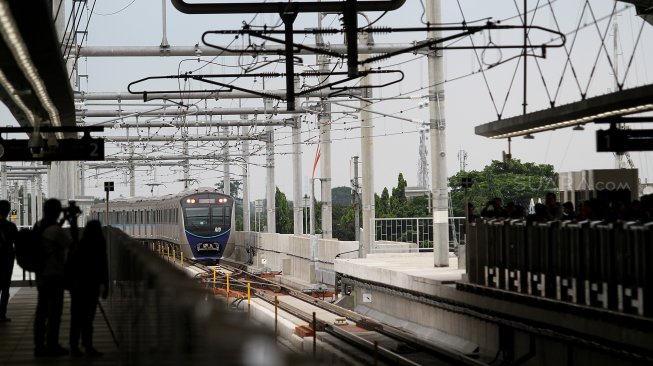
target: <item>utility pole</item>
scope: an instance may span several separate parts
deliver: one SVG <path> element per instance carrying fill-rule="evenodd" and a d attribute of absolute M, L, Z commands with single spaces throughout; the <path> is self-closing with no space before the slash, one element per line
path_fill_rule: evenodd
<path fill-rule="evenodd" d="M 358 172 L 359 157 L 354 155 L 353 159 L 354 171 L 354 177 L 352 183 L 354 194 L 353 196 L 354 200 L 354 204 L 355 220 L 354 224 L 355 228 L 355 240 L 359 242 L 359 257 L 362 258 L 363 256 L 362 247 L 360 241 L 360 197 L 359 193 L 360 189 L 359 180 L 359 170 Z"/>
<path fill-rule="evenodd" d="M 301 235 L 303 232 L 303 210 L 301 202 L 303 198 L 302 188 L 302 153 L 301 130 L 301 116 L 296 115 L 293 117 L 292 134 L 292 144 L 293 158 L 292 162 L 293 174 L 293 231 L 294 235 Z M 296 89 L 299 89 L 299 77 L 295 77 L 294 84 Z M 295 104 L 299 105 L 299 98 L 295 98 Z"/>
<path fill-rule="evenodd" d="M 333 231 L 332 227 L 332 223 L 331 160 L 331 105 L 327 98 L 322 97 L 321 100 L 321 111 L 317 116 L 320 135 L 319 141 L 321 154 L 322 159 L 320 163 L 321 169 L 321 189 L 322 213 L 321 217 L 322 235 L 323 238 L 332 238 Z M 329 73 L 330 69 L 330 61 L 328 56 L 320 54 L 316 57 L 319 71 L 323 73 Z M 316 34 L 316 44 L 322 48 L 325 44 L 322 34 Z M 322 29 L 322 22 L 326 14 L 322 13 L 318 13 L 318 28 Z M 329 76 L 321 77 L 320 84 L 329 84 Z"/>
<path fill-rule="evenodd" d="M 223 163 L 223 170 L 224 174 L 223 179 L 223 193 L 226 195 L 231 195 L 230 186 L 230 173 L 229 152 L 229 142 L 225 141 L 222 147 Z M 225 138 L 229 136 L 229 127 L 224 126 L 226 127 L 222 127 L 222 133 Z"/>
<path fill-rule="evenodd" d="M 374 147 L 372 114 L 368 110 L 372 104 L 367 98 L 371 98 L 370 80 L 370 76 L 363 76 L 360 84 L 363 89 L 363 97 L 360 104 L 361 132 L 362 183 L 362 201 L 363 231 L 361 240 L 362 244 L 362 258 L 369 254 L 374 246 L 373 229 L 373 224 L 375 217 L 374 190 L 374 162 L 373 155 Z M 369 40 L 369 34 L 362 32 L 360 43 L 367 44 Z M 369 70 L 369 66 L 365 65 L 363 71 Z M 360 57 L 365 57 L 365 54 L 360 54 Z"/>
<path fill-rule="evenodd" d="M 430 129 L 431 149 L 431 164 L 433 168 L 432 179 L 432 201 L 434 253 L 434 267 L 448 267 L 449 244 L 448 221 L 448 198 L 446 152 L 446 130 L 444 100 L 444 72 L 442 55 L 435 51 L 428 53 L 429 93 Z M 426 1 L 426 16 L 428 25 L 436 25 L 441 23 L 441 1 L 437 0 Z M 441 32 L 429 31 L 427 35 L 429 39 L 441 38 Z"/>
<path fill-rule="evenodd" d="M 267 134 L 266 149 L 266 187 L 267 221 L 267 233 L 276 233 L 276 219 L 275 214 L 276 210 L 275 195 L 276 191 L 275 180 L 274 136 L 274 131 L 273 127 L 268 125 L 264 128 Z M 272 100 L 265 99 L 266 118 L 272 118 Z"/>
<path fill-rule="evenodd" d="M 243 183 L 243 231 L 247 232 L 251 231 L 250 207 L 249 186 L 249 141 L 243 141 L 242 146 L 244 160 L 242 169 Z M 242 115 L 241 119 L 247 120 L 247 115 Z"/>

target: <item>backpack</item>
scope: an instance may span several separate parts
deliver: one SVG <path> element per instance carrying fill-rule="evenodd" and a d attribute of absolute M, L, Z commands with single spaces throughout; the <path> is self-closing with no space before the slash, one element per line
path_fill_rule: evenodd
<path fill-rule="evenodd" d="M 37 225 L 34 229 L 24 228 L 19 231 L 16 237 L 15 244 L 15 254 L 18 265 L 26 271 L 38 273 L 42 271 L 45 267 L 46 261 L 46 255 L 42 237 L 42 231 Z"/>

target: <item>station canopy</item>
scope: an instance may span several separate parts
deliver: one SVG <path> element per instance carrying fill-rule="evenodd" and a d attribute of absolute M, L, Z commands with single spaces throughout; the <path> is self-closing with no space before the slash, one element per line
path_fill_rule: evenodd
<path fill-rule="evenodd" d="M 497 139 L 529 135 L 534 133 L 541 132 L 590 123 L 602 119 L 625 116 L 653 110 L 653 84 L 643 86 L 597 96 L 580 101 L 518 116 L 486 123 L 475 127 L 475 134 L 482 136 Z"/>

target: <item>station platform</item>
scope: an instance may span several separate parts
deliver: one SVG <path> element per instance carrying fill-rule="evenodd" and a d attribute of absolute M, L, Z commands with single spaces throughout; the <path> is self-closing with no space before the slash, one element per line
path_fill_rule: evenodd
<path fill-rule="evenodd" d="M 0 324 L 0 366 L 21 365 L 99 365 L 103 366 L 120 365 L 120 355 L 116 346 L 112 339 L 109 329 L 98 308 L 94 325 L 94 347 L 105 354 L 100 357 L 76 357 L 68 356 L 35 358 L 33 352 L 34 347 L 33 338 L 33 323 L 37 300 L 37 292 L 36 287 L 12 287 L 10 291 L 11 296 L 8 306 L 7 315 L 12 321 Z M 62 346 L 68 348 L 68 337 L 70 326 L 70 297 L 66 291 L 64 301 L 64 307 L 59 338 Z"/>
<path fill-rule="evenodd" d="M 359 312 L 399 327 L 415 329 L 421 326 L 441 330 L 448 334 L 468 340 L 480 346 L 482 357 L 492 357 L 501 349 L 499 334 L 509 328 L 515 329 L 516 339 L 527 339 L 528 335 L 536 335 L 538 349 L 556 349 L 549 354 L 570 352 L 579 364 L 607 364 L 601 358 L 601 352 L 608 350 L 614 354 L 618 354 L 630 364 L 646 363 L 651 361 L 648 355 L 653 339 L 653 320 L 647 318 L 548 299 L 470 284 L 467 280 L 464 269 L 458 269 L 457 258 L 450 258 L 450 267 L 434 267 L 432 253 L 370 255 L 363 259 L 335 259 L 335 270 L 345 286 L 345 291 L 355 300 L 352 308 Z M 560 347 L 576 347 L 574 353 L 552 345 L 558 338 L 576 346 L 565 345 Z M 576 350 L 601 349 L 596 355 Z M 563 362 L 551 355 L 546 364 Z M 614 358 L 614 364 L 623 364 L 622 358 Z M 530 349 L 526 345 L 521 351 L 530 354 Z"/>
<path fill-rule="evenodd" d="M 372 281 L 407 290 L 428 294 L 434 294 L 438 292 L 440 286 L 454 283 L 462 279 L 465 270 L 458 268 L 458 257 L 449 257 L 449 267 L 434 267 L 433 253 L 387 253 L 385 254 L 371 254 L 363 259 L 336 259 L 335 264 L 335 271 L 339 273 L 364 280 Z"/>

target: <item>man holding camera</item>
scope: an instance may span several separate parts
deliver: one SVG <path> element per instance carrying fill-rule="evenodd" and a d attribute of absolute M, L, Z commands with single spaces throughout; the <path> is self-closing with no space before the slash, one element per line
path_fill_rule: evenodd
<path fill-rule="evenodd" d="M 11 321 L 6 315 L 9 297 L 9 291 L 13 269 L 15 256 L 14 249 L 14 243 L 17 233 L 17 229 L 14 223 L 7 220 L 10 210 L 10 203 L 5 200 L 0 200 L 0 324 Z"/>
<path fill-rule="evenodd" d="M 63 307 L 64 293 L 64 270 L 67 251 L 71 244 L 71 240 L 61 227 L 62 221 L 58 221 L 63 209 L 58 199 L 48 199 L 44 205 L 44 218 L 34 226 L 41 234 L 45 257 L 45 265 L 42 271 L 36 274 L 38 296 L 36 312 L 34 323 L 34 339 L 35 345 L 34 354 L 38 357 L 68 355 L 68 350 L 62 347 L 59 342 L 59 332 Z"/>

